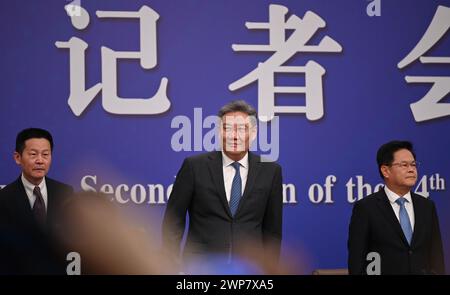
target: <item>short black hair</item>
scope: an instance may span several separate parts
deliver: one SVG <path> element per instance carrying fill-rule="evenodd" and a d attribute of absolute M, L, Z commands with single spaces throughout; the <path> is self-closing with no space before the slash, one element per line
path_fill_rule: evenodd
<path fill-rule="evenodd" d="M 384 144 L 378 149 L 377 156 L 377 160 L 379 172 L 382 179 L 384 179 L 384 177 L 382 173 L 381 172 L 381 166 L 384 165 L 391 165 L 394 159 L 394 153 L 398 151 L 398 150 L 405 149 L 411 152 L 415 160 L 417 158 L 413 149 L 413 145 L 411 142 L 407 141 L 399 141 L 395 140 Z"/>
<path fill-rule="evenodd" d="M 25 142 L 30 139 L 35 138 L 43 138 L 48 140 L 50 144 L 51 150 L 52 152 L 53 150 L 53 140 L 52 136 L 49 131 L 43 129 L 37 128 L 28 128 L 21 131 L 17 134 L 15 151 L 20 154 L 22 154 L 24 149 L 25 149 Z"/>

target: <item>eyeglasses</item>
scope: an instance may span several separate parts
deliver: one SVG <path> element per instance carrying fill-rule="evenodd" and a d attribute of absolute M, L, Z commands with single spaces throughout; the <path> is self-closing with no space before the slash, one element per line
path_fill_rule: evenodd
<path fill-rule="evenodd" d="M 415 161 L 411 162 L 407 162 L 393 163 L 387 166 L 397 166 L 403 169 L 409 169 L 407 168 L 411 167 L 415 169 L 420 166 L 420 162 Z"/>

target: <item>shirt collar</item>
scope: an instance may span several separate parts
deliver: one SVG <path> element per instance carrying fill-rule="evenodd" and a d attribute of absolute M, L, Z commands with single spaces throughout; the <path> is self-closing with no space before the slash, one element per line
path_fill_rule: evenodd
<path fill-rule="evenodd" d="M 227 167 L 233 163 L 236 162 L 230 158 L 222 151 L 223 166 L 226 167 Z M 248 167 L 248 151 L 242 159 L 238 161 L 242 167 L 244 167 L 246 170 Z"/>
<path fill-rule="evenodd" d="M 411 194 L 409 190 L 408 193 L 403 196 L 400 196 L 398 195 L 392 191 L 385 185 L 384 188 L 386 194 L 391 204 L 395 203 L 396 200 L 402 197 L 406 199 L 408 203 L 412 203 Z"/>
<path fill-rule="evenodd" d="M 31 194 L 34 190 L 34 187 L 37 186 L 28 181 L 22 172 L 21 179 L 24 186 L 27 191 L 31 191 Z M 40 188 L 41 192 L 45 190 L 43 189 L 46 188 L 45 176 L 38 186 Z"/>

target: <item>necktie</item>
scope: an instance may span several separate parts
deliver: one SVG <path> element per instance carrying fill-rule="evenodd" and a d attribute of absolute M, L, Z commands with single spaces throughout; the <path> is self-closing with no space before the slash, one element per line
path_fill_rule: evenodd
<path fill-rule="evenodd" d="M 398 198 L 395 202 L 400 206 L 399 215 L 399 221 L 405 236 L 409 244 L 411 244 L 412 233 L 412 229 L 408 213 L 406 210 L 405 206 L 405 202 L 407 202 L 408 201 L 404 198 Z"/>
<path fill-rule="evenodd" d="M 39 187 L 35 186 L 33 193 L 36 197 L 34 204 L 32 209 L 36 219 L 40 226 L 44 227 L 46 222 L 46 210 L 44 201 Z"/>
<path fill-rule="evenodd" d="M 230 203 L 230 209 L 233 216 L 234 216 L 237 210 L 241 196 L 242 191 L 241 184 L 240 170 L 240 166 L 239 162 L 235 162 L 231 164 L 236 171 L 235 175 L 232 182 L 231 192 Z"/>

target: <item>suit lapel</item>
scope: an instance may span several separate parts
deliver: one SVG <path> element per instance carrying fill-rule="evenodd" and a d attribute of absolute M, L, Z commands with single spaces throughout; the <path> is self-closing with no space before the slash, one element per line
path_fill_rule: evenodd
<path fill-rule="evenodd" d="M 30 224 L 37 226 L 35 218 L 26 193 L 24 186 L 20 178 L 17 181 L 17 192 L 14 197 L 14 203 L 15 209 L 11 212 L 19 212 L 20 216 L 25 223 Z M 53 218 L 52 214 L 57 205 L 58 198 L 54 197 L 57 195 L 56 187 L 53 185 L 52 180 L 46 177 L 45 179 L 46 183 L 47 191 L 47 205 L 46 212 L 47 216 L 46 220 L 47 228 L 51 223 Z"/>
<path fill-rule="evenodd" d="M 48 226 L 52 223 L 54 208 L 57 208 L 56 203 L 59 198 L 54 197 L 57 195 L 56 188 L 53 184 L 51 179 L 50 179 L 46 177 L 47 197 L 47 209 L 46 214 L 47 212 L 47 217 L 46 221 Z"/>
<path fill-rule="evenodd" d="M 223 175 L 223 169 L 222 156 L 221 152 L 213 152 L 209 157 L 210 160 L 208 164 L 209 168 L 211 174 L 217 191 L 220 199 L 225 210 L 230 218 L 232 218 L 232 216 L 228 203 L 226 196 Z"/>
<path fill-rule="evenodd" d="M 411 242 L 411 245 L 415 245 L 419 240 L 419 239 L 424 231 L 424 230 L 423 226 L 425 221 L 424 219 L 425 217 L 424 206 L 421 206 L 420 202 L 422 197 L 415 194 L 411 192 L 411 197 L 413 205 L 415 222 L 414 223 L 413 234 Z"/>
<path fill-rule="evenodd" d="M 20 177 L 16 182 L 16 192 L 12 196 L 12 203 L 11 201 L 12 212 L 17 215 L 12 217 L 18 219 L 25 224 L 34 224 L 35 222 L 33 212 L 30 205 L 29 200 L 27 195 L 23 184 Z"/>
<path fill-rule="evenodd" d="M 247 177 L 246 185 L 236 213 L 237 214 L 241 209 L 248 197 L 254 185 L 258 174 L 260 169 L 260 157 L 249 152 L 248 155 L 249 165 L 249 169 Z"/>
<path fill-rule="evenodd" d="M 381 188 L 377 194 L 378 204 L 378 206 L 382 212 L 383 215 L 387 220 L 392 227 L 399 236 L 404 244 L 408 246 L 409 246 L 400 224 L 394 212 L 387 196 L 384 190 L 384 188 Z"/>

